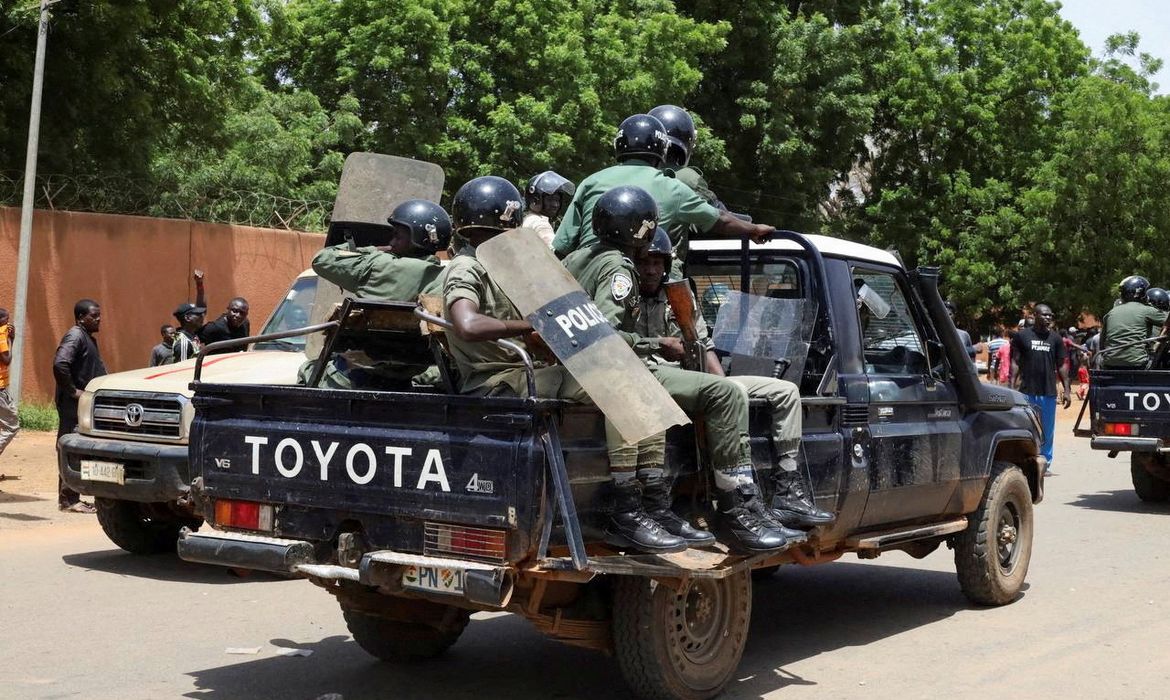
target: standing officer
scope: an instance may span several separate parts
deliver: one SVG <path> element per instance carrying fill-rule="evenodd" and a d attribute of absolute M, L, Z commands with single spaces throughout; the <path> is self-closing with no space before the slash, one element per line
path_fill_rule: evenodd
<path fill-rule="evenodd" d="M 1149 360 L 1149 345 L 1136 342 L 1156 335 L 1155 329 L 1161 328 L 1167 321 L 1167 312 L 1144 304 L 1150 284 L 1146 278 L 1135 275 L 1125 278 L 1120 284 L 1121 303 L 1113 307 L 1103 318 L 1100 345 L 1103 352 L 1119 345 L 1137 343 L 1103 355 L 1104 368 L 1130 369 L 1144 368 Z"/>
<path fill-rule="evenodd" d="M 525 191 L 525 197 L 528 210 L 522 222 L 522 227 L 536 230 L 542 241 L 551 248 L 555 233 L 553 223 L 566 208 L 576 190 L 574 184 L 554 171 L 549 170 L 534 176 L 529 181 Z"/>
<path fill-rule="evenodd" d="M 476 246 L 518 225 L 522 206 L 520 192 L 504 178 L 489 176 L 472 179 L 458 190 L 453 200 L 454 232 L 465 242 L 445 270 L 442 286 L 446 318 L 453 324 L 454 332 L 448 335 L 449 348 L 461 378 L 460 393 L 482 396 L 526 396 L 528 392 L 524 367 L 512 351 L 488 341 L 522 336 L 534 331 L 476 258 Z M 616 505 L 606 528 L 607 538 L 614 545 L 654 553 L 678 552 L 687 549 L 687 541 L 670 533 L 650 519 L 642 507 L 637 479 L 638 447 L 624 442 L 616 428 L 607 419 L 604 424 Z M 589 395 L 562 365 L 538 366 L 535 373 L 536 392 L 539 397 L 590 403 Z"/>
<path fill-rule="evenodd" d="M 705 417 L 708 459 L 713 469 L 721 517 L 718 523 L 723 534 L 740 548 L 752 551 L 768 551 L 782 548 L 791 541 L 803 541 L 803 533 L 788 531 L 771 521 L 754 478 L 748 436 L 748 409 L 746 396 L 735 385 L 719 377 L 655 364 L 650 370 L 684 411 Z M 569 255 L 564 263 L 598 307 L 641 356 L 666 349 L 671 360 L 681 356 L 681 343 L 675 338 L 646 339 L 635 333 L 635 318 L 640 307 L 636 271 L 630 258 L 649 245 L 657 224 L 657 207 L 650 193 L 638 187 L 618 186 L 598 198 L 591 221 L 596 242 Z M 651 507 L 663 517 L 663 527 L 681 529 L 682 519 L 653 503 Z"/>
<path fill-rule="evenodd" d="M 436 294 L 440 292 L 442 266 L 435 253 L 446 248 L 451 238 L 451 221 L 446 211 L 436 203 L 420 199 L 412 199 L 399 204 L 386 220 L 392 234 L 387 245 L 355 248 L 352 241 L 321 249 L 312 260 L 312 268 L 322 278 L 359 297 L 393 301 L 416 302 L 420 294 Z M 408 381 L 419 372 L 419 366 L 377 361 L 372 365 L 356 363 L 369 361 L 365 356 L 337 353 L 331 358 L 322 376 L 321 387 L 349 389 L 359 385 L 374 386 L 381 380 L 396 382 Z M 307 380 L 313 361 L 302 367 L 301 378 Z"/>
<path fill-rule="evenodd" d="M 772 510 L 773 517 L 787 527 L 807 528 L 835 522 L 835 515 L 818 509 L 812 501 L 810 485 L 797 462 L 802 431 L 802 410 L 799 389 L 794 383 L 771 377 L 737 375 L 726 378 L 737 385 L 751 398 L 763 398 L 770 407 L 772 419 L 772 439 L 777 459 L 772 472 L 773 491 Z M 671 264 L 672 252 L 669 238 L 665 230 L 658 228 L 650 245 L 636 262 L 641 294 L 641 303 L 635 326 L 637 333 L 644 336 L 682 337 L 682 331 L 667 300 L 664 286 Z M 718 377 L 726 376 L 708 335 L 706 322 L 696 305 L 694 323 L 699 340 L 704 346 L 706 372 Z M 676 363 L 655 354 L 647 358 L 648 364 L 677 367 Z"/>
<path fill-rule="evenodd" d="M 600 197 L 614 187 L 625 185 L 639 187 L 650 194 L 658 206 L 658 224 L 667 230 L 676 246 L 686 237 L 688 226 L 694 226 L 698 231 L 733 237 L 748 236 L 757 242 L 765 242 L 775 230 L 770 226 L 748 223 L 707 203 L 690 188 L 659 168 L 663 165 L 669 144 L 665 128 L 659 120 L 645 113 L 626 118 L 619 127 L 614 143 L 617 164 L 589 176 L 580 185 L 557 231 L 553 244 L 554 251 L 562 258 L 575 250 L 589 246 L 596 241 L 592 223 L 593 208 Z"/>
<path fill-rule="evenodd" d="M 727 209 L 714 192 L 710 190 L 705 179 L 700 171 L 689 164 L 697 139 L 697 132 L 693 119 L 686 110 L 674 105 L 661 105 L 650 110 L 649 115 L 659 119 L 665 127 L 669 143 L 664 165 L 673 171 L 675 178 L 692 189 L 708 203 L 723 211 Z M 677 256 L 682 257 L 682 252 L 676 251 Z"/>

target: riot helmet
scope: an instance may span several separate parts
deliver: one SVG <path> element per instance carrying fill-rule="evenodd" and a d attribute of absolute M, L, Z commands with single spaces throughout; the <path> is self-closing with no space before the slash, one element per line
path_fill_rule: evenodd
<path fill-rule="evenodd" d="M 655 230 L 649 245 L 635 260 L 641 289 L 643 295 L 652 295 L 657 293 L 663 283 L 667 281 L 671 268 L 673 257 L 672 245 L 667 231 L 659 225 Z"/>
<path fill-rule="evenodd" d="M 664 161 L 668 147 L 668 136 L 662 122 L 656 118 L 646 114 L 637 114 L 626 118 L 620 125 L 614 140 L 615 158 L 620 162 L 631 157 L 643 157 L 648 159 L 656 166 L 660 166 Z"/>
<path fill-rule="evenodd" d="M 599 198 L 593 209 L 592 216 L 593 233 L 602 241 L 623 249 L 631 248 L 640 249 L 649 246 L 657 226 L 658 210 L 656 202 L 650 194 L 643 189 L 633 186 L 620 186 L 609 190 Z"/>
<path fill-rule="evenodd" d="M 649 115 L 659 119 L 663 125 L 668 137 L 668 149 L 665 159 L 666 165 L 673 168 L 681 168 L 686 167 L 696 142 L 697 132 L 694 122 L 690 115 L 683 109 L 674 105 L 661 105 L 650 110 Z"/>
<path fill-rule="evenodd" d="M 1145 300 L 1147 291 L 1150 287 L 1149 281 L 1145 278 L 1139 275 L 1132 275 L 1123 279 L 1119 286 L 1121 299 L 1123 302 L 1136 301 L 1141 302 Z"/>
<path fill-rule="evenodd" d="M 446 248 L 450 239 L 452 226 L 450 218 L 445 210 L 436 203 L 421 199 L 412 199 L 399 204 L 387 219 L 390 224 L 409 233 L 410 241 L 414 248 L 427 254 L 432 254 Z"/>
<path fill-rule="evenodd" d="M 673 257 L 673 245 L 668 233 L 665 228 L 658 226 L 655 230 L 648 248 L 645 252 L 649 255 L 659 255 L 667 257 Z"/>
<path fill-rule="evenodd" d="M 481 176 L 473 179 L 464 184 L 455 194 L 452 201 L 452 212 L 455 232 L 464 235 L 478 231 L 496 233 L 519 226 L 522 216 L 522 196 L 517 188 L 506 179 L 495 176 Z"/>
<path fill-rule="evenodd" d="M 567 206 L 575 192 L 575 185 L 570 181 L 552 170 L 548 170 L 533 176 L 529 181 L 525 191 L 526 206 L 532 211 L 546 216 L 551 220 L 556 218 Z"/>
<path fill-rule="evenodd" d="M 1150 288 L 1145 292 L 1146 303 L 1162 311 L 1170 311 L 1170 292 L 1162 288 Z"/>

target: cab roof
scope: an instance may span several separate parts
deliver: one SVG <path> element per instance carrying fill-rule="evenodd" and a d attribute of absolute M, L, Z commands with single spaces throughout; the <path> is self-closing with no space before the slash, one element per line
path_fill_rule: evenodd
<path fill-rule="evenodd" d="M 870 246 L 838 238 L 818 235 L 806 235 L 809 241 L 826 257 L 843 258 L 892 266 L 900 269 L 904 266 L 893 253 Z M 689 245 L 692 250 L 703 251 L 719 251 L 736 252 L 741 249 L 741 242 L 737 239 L 711 239 L 691 240 Z M 796 252 L 801 250 L 800 246 L 789 240 L 773 240 L 764 244 L 751 243 L 751 249 L 755 251 L 773 251 Z"/>

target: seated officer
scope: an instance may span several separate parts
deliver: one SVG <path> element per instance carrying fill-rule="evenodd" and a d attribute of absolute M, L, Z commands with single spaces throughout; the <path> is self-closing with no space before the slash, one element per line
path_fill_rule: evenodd
<path fill-rule="evenodd" d="M 769 403 L 772 419 L 772 441 L 778 458 L 771 473 L 773 486 L 772 516 L 786 527 L 806 528 L 835 522 L 835 515 L 817 509 L 812 501 L 810 487 L 797 463 L 802 431 L 802 411 L 799 389 L 794 383 L 770 377 L 752 376 L 734 376 L 726 378 L 745 391 L 749 398 L 762 398 Z M 641 303 L 635 326 L 638 335 L 682 337 L 682 333 L 666 296 L 665 285 L 673 256 L 669 236 L 660 226 L 647 249 L 638 257 L 636 262 L 641 294 Z M 715 376 L 724 377 L 724 371 L 708 335 L 706 322 L 696 306 L 694 323 L 699 340 L 704 346 L 705 371 Z M 679 363 L 668 361 L 657 353 L 646 357 L 647 364 L 677 367 Z"/>
<path fill-rule="evenodd" d="M 1103 355 L 1103 367 L 1117 369 L 1144 368 L 1149 360 L 1149 345 L 1136 342 L 1155 336 L 1167 321 L 1167 312 L 1145 304 L 1147 291 L 1150 285 L 1146 278 L 1134 275 L 1126 278 L 1120 285 L 1121 303 L 1111 309 L 1102 320 L 1101 343 L 1102 353 L 1121 345 L 1134 344 Z"/>
<path fill-rule="evenodd" d="M 420 294 L 438 292 L 442 267 L 434 253 L 447 247 L 451 234 L 451 222 L 447 213 L 437 203 L 413 198 L 398 205 L 387 219 L 392 237 L 387 245 L 355 248 L 350 241 L 322 249 L 313 259 L 312 268 L 322 278 L 359 297 L 393 301 L 416 301 Z M 324 387 L 348 389 L 357 386 L 375 386 L 384 381 L 403 383 L 419 372 L 417 365 L 402 366 L 390 360 L 374 360 L 361 353 L 345 352 L 331 358 L 321 381 Z M 307 379 L 306 368 L 302 368 L 302 379 Z"/>
<path fill-rule="evenodd" d="M 476 258 L 476 246 L 518 225 L 522 212 L 521 194 L 504 178 L 489 176 L 473 179 L 461 187 L 453 198 L 454 230 L 464 243 L 447 268 L 442 285 L 445 315 L 455 329 L 448 337 L 450 351 L 461 378 L 460 392 L 483 396 L 526 396 L 528 391 L 524 367 L 512 351 L 488 341 L 522 336 L 534 331 Z M 646 515 L 638 497 L 636 473 L 640 448 L 624 442 L 616 428 L 606 419 L 605 424 L 611 476 L 616 497 L 615 510 L 606 529 L 609 541 L 615 545 L 653 553 L 685 551 L 688 542 L 663 530 Z M 589 396 L 563 365 L 538 366 L 535 373 L 537 396 L 589 403 Z"/>
<path fill-rule="evenodd" d="M 768 551 L 782 548 L 790 542 L 803 541 L 804 533 L 788 530 L 771 520 L 754 479 L 748 437 L 748 408 L 746 395 L 735 385 L 720 377 L 654 364 L 649 369 L 684 411 L 706 418 L 707 456 L 713 470 L 721 516 L 719 527 L 732 546 L 751 551 Z M 609 320 L 640 356 L 659 352 L 671 359 L 681 358 L 681 343 L 675 338 L 643 338 L 634 331 L 639 302 L 637 275 L 631 257 L 648 245 L 657 226 L 657 205 L 649 193 L 639 187 L 621 186 L 609 190 L 598 199 L 592 213 L 594 244 L 571 253 L 563 262 Z M 664 528 L 692 539 L 698 536 L 688 524 L 657 502 L 651 505 Z"/>

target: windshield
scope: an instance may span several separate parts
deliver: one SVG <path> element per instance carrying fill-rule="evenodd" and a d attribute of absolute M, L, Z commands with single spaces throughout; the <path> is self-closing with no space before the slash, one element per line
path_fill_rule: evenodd
<path fill-rule="evenodd" d="M 750 269 L 749 293 L 741 292 L 740 262 L 739 258 L 729 258 L 726 262 L 714 260 L 689 265 L 688 271 L 695 284 L 699 305 L 717 353 L 723 361 L 725 371 L 730 375 L 758 375 L 782 378 L 801 383 L 816 314 L 816 303 L 807 299 L 800 272 L 794 261 L 785 259 L 753 262 Z"/>
<path fill-rule="evenodd" d="M 286 295 L 274 312 L 260 334 L 267 334 L 303 327 L 310 324 L 317 287 L 318 279 L 315 275 L 296 279 Z M 303 351 L 306 343 L 305 335 L 286 339 L 263 341 L 255 344 L 254 349 L 263 350 Z"/>

